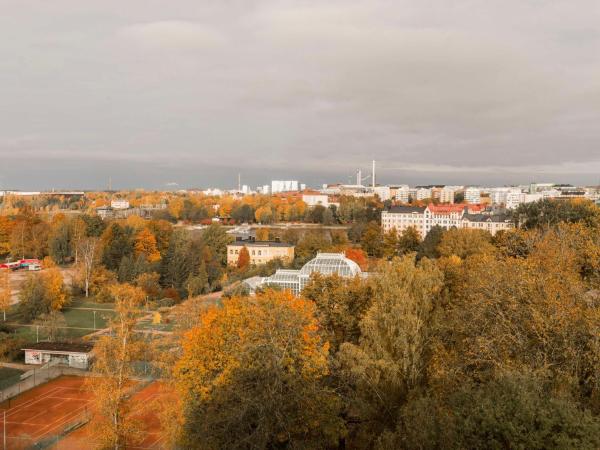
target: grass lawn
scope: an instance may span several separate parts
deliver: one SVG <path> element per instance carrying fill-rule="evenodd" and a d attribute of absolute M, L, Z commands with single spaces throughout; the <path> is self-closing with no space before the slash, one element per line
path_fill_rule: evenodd
<path fill-rule="evenodd" d="M 4 367 L 0 367 L 0 390 L 4 389 L 20 381 L 20 375 L 25 372 L 17 369 Z"/>

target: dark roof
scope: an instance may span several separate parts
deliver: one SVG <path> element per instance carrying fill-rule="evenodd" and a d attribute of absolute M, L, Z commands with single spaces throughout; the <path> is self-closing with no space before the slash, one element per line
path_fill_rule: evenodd
<path fill-rule="evenodd" d="M 501 214 L 496 215 L 482 214 L 464 214 L 463 218 L 472 222 L 495 222 L 502 223 L 511 221 L 511 217 L 509 215 Z"/>
<path fill-rule="evenodd" d="M 388 212 L 391 213 L 405 213 L 403 214 L 412 213 L 417 213 L 421 214 L 425 212 L 426 207 L 416 206 L 392 206 L 389 210 Z"/>
<path fill-rule="evenodd" d="M 294 245 L 286 243 L 271 241 L 237 241 L 228 245 L 235 246 L 261 247 L 294 247 Z"/>
<path fill-rule="evenodd" d="M 57 351 L 72 352 L 85 353 L 89 353 L 93 349 L 93 345 L 88 343 L 79 343 L 57 342 L 41 342 L 37 343 L 29 344 L 21 350 L 36 350 Z"/>

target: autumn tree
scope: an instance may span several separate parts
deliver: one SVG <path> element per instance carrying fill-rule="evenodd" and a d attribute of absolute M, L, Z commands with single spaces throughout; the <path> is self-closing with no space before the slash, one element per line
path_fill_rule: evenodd
<path fill-rule="evenodd" d="M 398 233 L 395 228 L 393 228 L 387 232 L 383 236 L 383 256 L 389 259 L 399 255 L 399 242 Z"/>
<path fill-rule="evenodd" d="M 349 259 L 357 263 L 362 270 L 366 270 L 368 266 L 368 257 L 362 249 L 358 248 L 349 248 L 345 250 L 345 256 Z"/>
<path fill-rule="evenodd" d="M 400 255 L 404 255 L 410 253 L 417 252 L 421 243 L 421 238 L 420 234 L 415 227 L 411 226 L 404 229 L 400 234 L 398 241 L 398 250 Z"/>
<path fill-rule="evenodd" d="M 99 262 L 99 255 L 100 251 L 99 246 L 99 238 L 95 237 L 82 238 L 79 244 L 78 253 L 80 260 L 79 272 L 84 284 L 85 298 L 89 297 L 90 289 L 90 285 L 96 268 Z"/>
<path fill-rule="evenodd" d="M 496 250 L 491 242 L 492 237 L 487 231 L 475 229 L 463 228 L 465 229 L 450 229 L 444 233 L 437 248 L 440 256 L 450 256 L 455 255 L 463 259 L 476 254 L 492 253 Z"/>
<path fill-rule="evenodd" d="M 9 270 L 5 269 L 0 269 L 0 308 L 3 312 L 3 318 L 6 322 L 6 312 L 10 307 L 12 295 L 12 292 L 10 280 L 10 274 Z"/>
<path fill-rule="evenodd" d="M 353 387 L 353 394 L 349 408 L 358 424 L 357 428 L 367 441 L 360 444 L 363 448 L 372 445 L 369 441 L 375 438 L 386 429 L 393 430 L 402 406 L 408 399 L 411 392 L 421 386 L 426 374 L 432 340 L 431 325 L 438 295 L 442 285 L 442 275 L 432 262 L 425 260 L 415 266 L 414 258 L 408 257 L 383 263 L 373 281 L 373 299 L 360 324 L 361 336 L 359 344 L 345 343 L 341 345 L 339 356 L 345 376 Z"/>
<path fill-rule="evenodd" d="M 139 288 L 127 284 L 111 286 L 110 292 L 115 301 L 116 316 L 109 323 L 110 333 L 99 338 L 94 347 L 95 359 L 93 370 L 98 376 L 89 378 L 94 394 L 93 400 L 95 404 L 92 430 L 96 441 L 103 448 L 122 449 L 137 442 L 140 437 L 140 426 L 130 409 L 130 401 L 131 379 L 135 376 L 134 363 L 141 359 L 144 344 L 139 335 L 134 330 L 141 305 L 144 299 L 144 292 Z"/>
<path fill-rule="evenodd" d="M 146 228 L 144 228 L 138 232 L 135 238 L 135 242 L 134 247 L 136 256 L 142 255 L 145 256 L 148 261 L 152 263 L 160 260 L 161 256 L 159 251 L 158 251 L 156 238 L 152 232 Z"/>
<path fill-rule="evenodd" d="M 259 241 L 268 241 L 269 239 L 269 229 L 264 227 L 256 229 L 256 240 Z"/>
<path fill-rule="evenodd" d="M 238 259 L 236 264 L 237 268 L 241 270 L 245 270 L 250 264 L 250 255 L 248 250 L 244 245 L 239 252 Z"/>
<path fill-rule="evenodd" d="M 376 222 L 370 222 L 365 228 L 362 234 L 361 239 L 361 245 L 362 247 L 368 255 L 376 257 L 381 257 L 383 253 L 384 246 L 383 237 L 383 233 L 380 225 Z"/>
<path fill-rule="evenodd" d="M 61 340 L 65 334 L 65 330 L 67 326 L 67 322 L 63 314 L 59 311 L 53 309 L 50 312 L 42 314 L 33 322 L 33 324 L 42 328 L 45 332 L 49 342 L 55 342 Z"/>
<path fill-rule="evenodd" d="M 11 252 L 11 246 L 10 244 L 11 240 L 12 230 L 14 226 L 14 222 L 7 217 L 0 214 L 0 257 L 3 257 L 7 255 Z"/>
<path fill-rule="evenodd" d="M 351 278 L 343 278 L 336 274 L 327 277 L 316 273 L 311 276 L 309 283 L 302 290 L 302 296 L 315 302 L 317 309 L 317 316 L 320 326 L 331 346 L 332 350 L 336 352 L 342 343 L 347 342 L 358 344 L 360 335 L 360 322 L 372 303 L 373 291 L 371 284 L 359 277 Z"/>
<path fill-rule="evenodd" d="M 339 402 L 335 394 L 324 382 L 328 372 L 328 346 L 320 338 L 313 303 L 282 292 L 269 291 L 252 298 L 234 298 L 223 300 L 223 307 L 211 307 L 202 314 L 200 324 L 185 335 L 183 342 L 183 354 L 175 367 L 176 384 L 183 400 L 185 421 L 179 444 L 185 448 L 222 448 L 235 449 L 258 448 L 325 448 L 336 443 L 344 428 L 337 415 Z"/>
<path fill-rule="evenodd" d="M 45 292 L 44 296 L 51 310 L 57 311 L 62 309 L 66 305 L 69 300 L 69 293 L 64 283 L 63 276 L 58 268 L 52 268 L 46 270 L 40 275 L 43 283 Z"/>

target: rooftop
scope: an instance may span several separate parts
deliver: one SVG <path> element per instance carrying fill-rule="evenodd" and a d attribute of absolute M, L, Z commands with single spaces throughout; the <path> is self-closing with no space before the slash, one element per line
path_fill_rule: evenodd
<path fill-rule="evenodd" d="M 80 343 L 58 342 L 41 342 L 29 344 L 21 350 L 32 350 L 59 351 L 81 353 L 89 353 L 93 349 L 93 345 L 88 343 Z"/>
<path fill-rule="evenodd" d="M 272 241 L 237 241 L 227 245 L 232 246 L 236 246 L 240 247 L 244 246 L 251 247 L 283 247 L 290 248 L 295 246 L 287 243 Z"/>
<path fill-rule="evenodd" d="M 388 212 L 391 213 L 405 213 L 403 214 L 412 213 L 416 213 L 421 214 L 425 211 L 425 207 L 415 206 L 392 206 Z"/>

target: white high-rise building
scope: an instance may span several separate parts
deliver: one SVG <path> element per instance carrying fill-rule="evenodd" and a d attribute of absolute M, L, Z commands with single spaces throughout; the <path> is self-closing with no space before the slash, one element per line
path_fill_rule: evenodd
<path fill-rule="evenodd" d="M 453 204 L 454 202 L 455 191 L 453 188 L 449 187 L 445 187 L 440 190 L 440 203 L 446 203 Z"/>
<path fill-rule="evenodd" d="M 408 185 L 402 185 L 395 188 L 395 192 L 394 199 L 398 201 L 404 203 L 408 203 L 409 201 L 410 189 Z"/>
<path fill-rule="evenodd" d="M 298 191 L 299 184 L 297 180 L 273 180 L 271 183 L 271 193 L 273 194 L 283 192 Z"/>
<path fill-rule="evenodd" d="M 422 200 L 432 198 L 432 190 L 429 188 L 420 188 L 416 190 L 416 200 Z"/>
<path fill-rule="evenodd" d="M 476 187 L 470 187 L 466 189 L 465 188 L 465 193 L 464 197 L 466 202 L 470 204 L 480 204 L 481 202 L 481 189 Z"/>
<path fill-rule="evenodd" d="M 389 186 L 377 186 L 372 188 L 373 189 L 373 193 L 377 195 L 381 201 L 391 200 L 391 190 Z"/>

